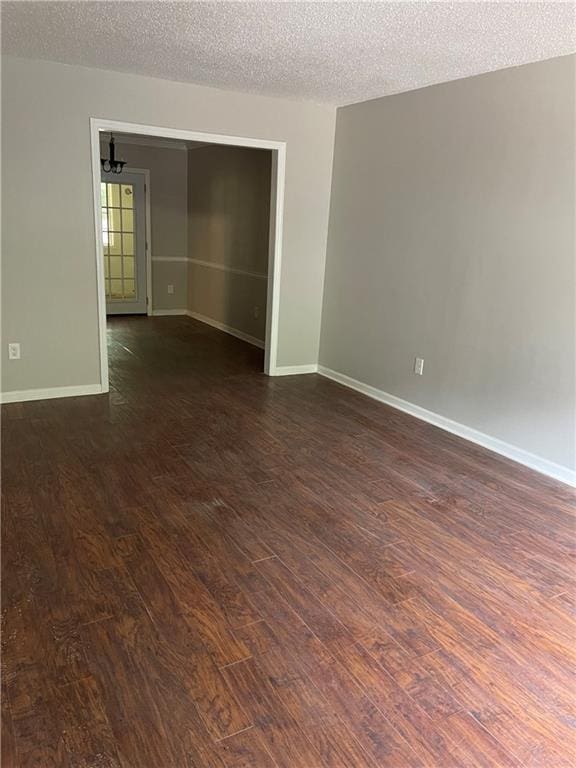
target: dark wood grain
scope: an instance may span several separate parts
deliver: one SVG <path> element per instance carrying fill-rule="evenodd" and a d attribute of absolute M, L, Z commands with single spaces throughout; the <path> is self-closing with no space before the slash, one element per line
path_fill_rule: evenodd
<path fill-rule="evenodd" d="M 2 765 L 11 768 L 33 766 L 123 768 L 565 768 L 576 765 L 574 652 L 576 645 L 573 490 L 315 375 L 272 379 L 262 375 L 262 352 L 189 318 L 124 318 L 109 324 L 111 390 L 109 395 L 7 405 L 2 408 Z"/>

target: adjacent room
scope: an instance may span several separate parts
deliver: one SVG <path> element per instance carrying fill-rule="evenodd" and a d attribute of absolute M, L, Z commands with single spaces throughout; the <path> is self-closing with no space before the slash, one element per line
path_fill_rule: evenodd
<path fill-rule="evenodd" d="M 1 329 L 2 767 L 20 768 L 570 768 L 576 764 L 576 568 L 576 5 L 571 2 L 38 2 L 2 2 L 2 325 Z"/>
<path fill-rule="evenodd" d="M 171 139 L 147 135 L 99 132 L 100 156 L 100 196 L 98 203 L 102 234 L 102 272 L 105 297 L 100 322 L 106 325 L 109 386 L 122 394 L 133 379 L 152 387 L 156 375 L 162 374 L 160 386 L 164 387 L 170 370 L 180 375 L 194 369 L 206 373 L 216 354 L 219 364 L 235 370 L 240 358 L 250 371 L 264 370 L 264 352 L 251 350 L 246 343 L 263 351 L 266 345 L 266 324 L 272 193 L 272 154 L 270 150 Z M 240 344 L 224 334 L 246 342 Z"/>

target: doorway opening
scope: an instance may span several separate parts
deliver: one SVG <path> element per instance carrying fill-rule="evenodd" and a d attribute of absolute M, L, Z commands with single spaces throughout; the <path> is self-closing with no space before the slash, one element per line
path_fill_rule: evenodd
<path fill-rule="evenodd" d="M 178 258 L 163 254 L 153 254 L 150 232 L 150 179 L 148 169 L 127 166 L 121 174 L 104 173 L 101 168 L 101 140 L 107 140 L 110 133 L 115 135 L 126 134 L 144 139 L 175 141 L 185 145 L 268 150 L 265 154 L 270 157 L 269 170 L 269 215 L 266 220 L 267 269 L 260 274 L 246 270 L 227 267 L 225 271 L 259 278 L 265 305 L 265 338 L 259 345 L 264 347 L 264 373 L 275 376 L 278 336 L 278 318 L 280 289 L 282 230 L 285 172 L 285 143 L 261 139 L 211 134 L 93 118 L 90 120 L 94 198 L 101 382 L 103 391 L 109 391 L 107 336 L 107 314 L 180 314 L 179 310 L 155 310 L 152 297 L 153 277 L 152 261 L 191 261 L 197 269 L 207 266 L 222 270 L 222 265 L 209 264 L 201 259 Z M 185 311 L 189 315 L 218 328 L 219 324 L 197 312 Z M 242 338 L 243 334 L 221 324 L 223 330 Z M 259 306 L 253 306 L 254 317 L 258 317 Z"/>

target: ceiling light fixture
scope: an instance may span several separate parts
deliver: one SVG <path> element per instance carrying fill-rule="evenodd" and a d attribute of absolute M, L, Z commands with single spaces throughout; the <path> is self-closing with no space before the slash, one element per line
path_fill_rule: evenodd
<path fill-rule="evenodd" d="M 101 166 L 103 171 L 107 173 L 113 173 L 118 174 L 122 173 L 123 168 L 126 163 L 125 161 L 119 161 L 115 159 L 115 148 L 113 136 L 111 132 L 110 136 L 109 149 L 109 159 L 101 158 Z"/>

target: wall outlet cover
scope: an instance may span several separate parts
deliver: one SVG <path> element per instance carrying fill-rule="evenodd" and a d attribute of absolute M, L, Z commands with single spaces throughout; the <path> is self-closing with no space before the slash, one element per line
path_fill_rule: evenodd
<path fill-rule="evenodd" d="M 21 355 L 20 343 L 8 343 L 8 356 L 10 360 L 16 360 L 20 359 Z"/>

